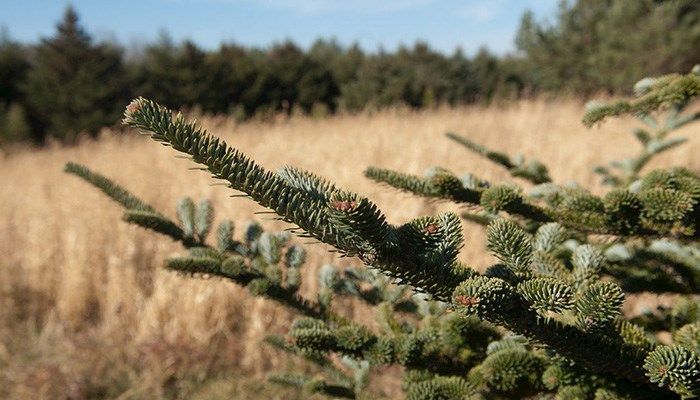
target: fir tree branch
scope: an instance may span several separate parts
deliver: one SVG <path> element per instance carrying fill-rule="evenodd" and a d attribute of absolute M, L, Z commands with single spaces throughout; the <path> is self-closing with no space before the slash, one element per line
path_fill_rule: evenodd
<path fill-rule="evenodd" d="M 155 212 L 155 209 L 144 201 L 130 193 L 130 192 L 110 179 L 104 176 L 94 172 L 82 165 L 72 162 L 68 162 L 65 166 L 64 171 L 77 176 L 96 187 L 117 203 L 127 210 L 136 210 L 150 212 Z"/>
<path fill-rule="evenodd" d="M 65 165 L 65 172 L 75 175 L 79 177 L 97 188 L 125 209 L 123 220 L 125 221 L 162 234 L 168 236 L 172 239 L 181 242 L 185 247 L 202 246 L 201 242 L 197 241 L 192 237 L 185 234 L 183 230 L 174 222 L 157 211 L 150 205 L 110 179 L 93 171 L 82 165 L 70 162 Z"/>
<path fill-rule="evenodd" d="M 131 223 L 167 236 L 174 240 L 182 243 L 186 248 L 203 245 L 199 242 L 195 241 L 193 237 L 186 235 L 182 228 L 167 218 L 158 213 L 136 210 L 126 210 L 122 218 L 126 222 Z"/>
<path fill-rule="evenodd" d="M 481 197 L 480 191 L 473 189 L 467 188 L 452 174 L 447 171 L 440 171 L 434 175 L 428 178 L 419 177 L 390 170 L 373 167 L 368 167 L 364 173 L 366 177 L 378 182 L 383 183 L 395 188 L 418 195 L 425 197 L 433 198 L 448 199 L 460 203 L 460 202 L 478 204 Z"/>
<path fill-rule="evenodd" d="M 318 191 L 308 192 L 309 184 L 302 187 L 289 185 L 289 175 L 283 178 L 266 170 L 235 149 L 198 128 L 194 124 L 185 122 L 181 115 L 173 116 L 172 112 L 152 101 L 141 98 L 130 103 L 125 113 L 124 123 L 150 133 L 154 140 L 167 144 L 179 151 L 189 154 L 195 162 L 202 164 L 217 178 L 227 180 L 231 188 L 244 192 L 259 204 L 271 209 L 286 221 L 294 223 L 311 236 L 349 255 L 357 255 L 367 264 L 380 268 L 390 275 L 446 301 L 456 285 L 472 272 L 456 262 L 456 256 L 462 242 L 459 220 L 453 215 L 419 219 L 397 227 L 388 224 L 380 210 L 367 199 L 352 193 L 339 190 L 326 194 L 327 200 L 319 197 Z M 305 179 L 317 179 L 310 174 L 304 174 Z M 314 187 L 327 187 L 320 183 Z"/>
<path fill-rule="evenodd" d="M 466 316 L 476 315 L 485 320 L 505 327 L 510 330 L 526 336 L 538 343 L 544 344 L 563 356 L 590 370 L 605 373 L 611 373 L 620 379 L 632 381 L 642 385 L 650 385 L 642 366 L 644 360 L 651 348 L 623 340 L 623 331 L 612 326 L 592 331 L 584 331 L 574 326 L 549 318 L 544 318 L 538 312 L 534 311 L 529 303 L 519 296 L 514 288 L 497 278 L 478 277 L 467 280 L 455 291 L 454 302 L 455 308 Z M 656 394 L 662 395 L 663 391 Z"/>
<path fill-rule="evenodd" d="M 463 241 L 459 221 L 453 214 L 417 219 L 401 226 L 387 224 L 382 213 L 368 200 L 351 193 L 337 190 L 327 196 L 328 201 L 319 200 L 319 190 L 300 189 L 262 168 L 236 150 L 209 135 L 159 105 L 144 99 L 138 99 L 127 108 L 125 123 L 152 133 L 152 137 L 192 156 L 195 162 L 205 165 L 216 177 L 227 180 L 232 188 L 243 191 L 260 204 L 273 210 L 286 220 L 296 224 L 312 236 L 349 254 L 357 255 L 366 263 L 439 299 L 452 298 L 452 304 L 466 315 L 475 315 L 532 338 L 585 367 L 643 384 L 649 384 L 640 365 L 652 347 L 628 324 L 614 325 L 609 317 L 620 311 L 614 308 L 598 308 L 595 299 L 618 301 L 619 297 L 612 288 L 593 286 L 577 300 L 577 312 L 585 318 L 582 325 L 570 325 L 555 319 L 544 318 L 538 310 L 549 306 L 541 301 L 547 295 L 541 291 L 566 292 L 565 286 L 537 284 L 531 287 L 523 286 L 522 291 L 533 290 L 532 296 L 525 297 L 509 283 L 497 278 L 479 276 L 455 260 Z M 349 331 L 342 334 L 321 325 L 312 324 L 295 329 L 296 344 L 359 354 L 378 360 L 391 360 L 396 350 L 391 341 L 379 338 L 374 342 L 351 325 L 340 327 Z M 492 240 L 494 251 L 502 256 L 508 267 L 524 273 L 514 279 L 528 279 L 526 269 L 530 261 L 526 250 L 518 248 L 524 241 Z M 504 199 L 498 207 L 521 207 L 512 191 L 502 190 Z M 451 193 L 451 178 L 437 184 L 446 193 Z M 272 285 L 253 279 L 263 288 L 255 291 L 265 295 Z M 661 213 L 652 217 L 661 221 L 672 220 L 677 217 Z M 658 200 L 664 204 L 676 200 L 675 194 Z M 503 229 L 498 235 L 510 235 L 515 226 Z M 563 297 L 558 309 L 570 307 Z M 586 198 L 576 203 L 590 208 Z M 497 203 L 499 191 L 495 191 L 493 203 Z M 585 266 L 585 260 L 578 263 Z"/>
<path fill-rule="evenodd" d="M 551 182 L 547 167 L 539 161 L 534 160 L 527 163 L 522 159 L 517 159 L 514 161 L 506 154 L 490 150 L 485 147 L 470 140 L 465 137 L 449 131 L 446 136 L 450 139 L 460 144 L 475 153 L 480 155 L 505 168 L 515 177 L 519 177 L 527 180 L 535 184 L 538 184 Z"/>
<path fill-rule="evenodd" d="M 540 222 L 551 222 L 552 218 L 548 215 L 546 211 L 537 206 L 527 203 L 517 191 L 509 187 L 501 186 L 485 189 L 474 189 L 465 187 L 461 181 L 450 173 L 444 171 L 427 178 L 410 175 L 390 170 L 370 167 L 365 170 L 365 176 L 378 182 L 387 184 L 392 187 L 424 197 L 446 199 L 460 203 L 466 203 L 483 206 L 488 211 L 493 213 L 502 210 L 514 215 Z"/>
<path fill-rule="evenodd" d="M 636 99 L 628 101 L 618 101 L 610 104 L 600 105 L 592 108 L 584 115 L 583 122 L 586 126 L 590 126 L 608 117 L 626 114 L 644 115 L 660 108 L 686 103 L 693 98 L 700 95 L 700 72 L 693 71 L 685 75 L 673 74 L 645 81 L 646 87 L 639 90 L 641 95 Z"/>
<path fill-rule="evenodd" d="M 249 265 L 255 255 L 247 251 L 239 252 L 238 246 L 229 247 L 232 240 L 231 223 L 223 223 L 220 227 L 224 243 L 223 251 L 232 251 L 241 254 L 227 257 L 221 252 L 193 240 L 195 231 L 204 238 L 202 231 L 209 229 L 212 210 L 209 205 L 197 207 L 191 199 L 185 198 L 178 203 L 178 214 L 183 225 L 189 225 L 189 235 L 180 227 L 158 213 L 137 209 L 125 211 L 123 220 L 166 235 L 190 249 L 190 256 L 170 258 L 165 266 L 173 271 L 185 274 L 215 276 L 230 280 L 248 289 L 253 295 L 265 297 L 304 316 L 324 321 L 328 330 L 336 338 L 333 345 L 329 343 L 324 347 L 306 348 L 315 352 L 335 352 L 352 357 L 372 357 L 377 363 L 396 364 L 410 363 L 415 366 L 435 371 L 466 371 L 470 365 L 459 360 L 433 353 L 422 354 L 420 349 L 429 344 L 421 340 L 416 354 L 407 358 L 404 348 L 403 341 L 411 342 L 411 337 L 400 339 L 384 339 L 369 332 L 366 328 L 335 313 L 321 303 L 304 298 L 297 293 L 298 285 L 286 286 Z M 99 180 L 127 198 L 138 199 L 134 195 L 101 175 Z M 289 251 L 285 262 L 289 264 L 288 268 L 298 268 L 303 259 L 299 260 L 298 251 Z M 262 240 L 271 236 L 257 235 L 258 249 L 264 256 L 270 249 L 264 248 Z M 281 261 L 279 257 L 272 259 L 267 255 L 267 262 L 276 263 Z M 357 338 L 360 332 L 365 339 L 358 343 Z M 197 214 L 201 211 L 202 215 L 198 225 Z M 83 167 L 81 171 L 93 174 L 87 168 Z M 318 332 L 311 332 L 313 337 Z"/>
<path fill-rule="evenodd" d="M 467 188 L 453 175 L 443 170 L 431 177 L 424 178 L 384 169 L 369 167 L 364 174 L 371 179 L 420 196 L 445 199 L 479 205 L 492 214 L 503 211 L 536 224 L 540 224 L 555 221 L 566 227 L 585 233 L 624 236 L 657 237 L 672 233 L 679 238 L 692 239 L 700 237 L 700 220 L 695 217 L 700 201 L 700 178 L 691 172 L 681 169 L 653 171 L 648 177 L 642 180 L 641 191 L 635 193 L 628 190 L 615 190 L 600 198 L 580 189 L 558 188 L 554 196 L 557 200 L 548 207 L 533 204 L 517 186 L 503 185 L 477 189 Z"/>
<path fill-rule="evenodd" d="M 322 379 L 309 377 L 304 375 L 296 374 L 273 374 L 268 377 L 269 381 L 283 386 L 294 387 L 300 389 L 307 394 L 320 394 L 335 398 L 355 399 L 356 395 L 352 388 L 340 385 L 330 384 Z"/>

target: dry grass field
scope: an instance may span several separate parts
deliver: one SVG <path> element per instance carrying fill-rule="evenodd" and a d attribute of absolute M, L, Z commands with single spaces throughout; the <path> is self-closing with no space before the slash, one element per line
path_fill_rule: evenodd
<path fill-rule="evenodd" d="M 260 208 L 246 199 L 230 198 L 231 191 L 215 185 L 203 171 L 189 171 L 190 161 L 175 158 L 173 151 L 135 134 L 119 135 L 105 131 L 100 139 L 69 148 L 52 147 L 0 158 L 0 392 L 0 399 L 84 399 L 91 398 L 144 399 L 295 398 L 294 392 L 285 392 L 261 382 L 266 370 L 287 368 L 291 362 L 260 343 L 265 332 L 278 332 L 292 320 L 289 313 L 262 300 L 252 299 L 231 283 L 215 280 L 188 279 L 160 269 L 164 259 L 181 251 L 168 240 L 121 222 L 119 208 L 87 184 L 62 172 L 64 163 L 73 160 L 111 177 L 171 216 L 179 197 L 208 198 L 215 204 L 218 218 L 233 218 L 241 228 Z M 449 204 L 431 203 L 376 185 L 361 175 L 369 164 L 417 174 L 437 164 L 459 173 L 470 172 L 494 181 L 513 180 L 503 170 L 453 144 L 443 136 L 446 131 L 455 131 L 493 148 L 540 159 L 548 165 L 556 182 L 573 180 L 598 192 L 602 189 L 590 167 L 637 152 L 638 148 L 628 131 L 637 123 L 632 119 L 615 120 L 590 130 L 581 126 L 582 104 L 572 101 L 525 101 L 504 106 L 472 107 L 415 112 L 400 109 L 356 116 L 342 115 L 320 120 L 298 117 L 270 123 L 253 122 L 238 124 L 226 118 L 202 118 L 203 125 L 271 169 L 287 163 L 312 170 L 376 201 L 396 224 L 419 215 L 458 208 Z M 700 137 L 690 134 L 692 127 L 679 133 L 694 136 L 689 143 L 660 157 L 653 165 L 682 165 L 700 169 Z M 472 266 L 483 267 L 493 261 L 485 252 L 482 228 L 465 224 L 466 246 L 461 257 Z M 336 262 L 323 245 L 311 245 L 305 290 L 312 290 L 317 266 L 325 262 Z M 400 383 L 390 371 L 376 390 L 377 396 L 398 397 Z M 348 303 L 347 315 L 367 315 L 369 311 Z M 284 227 L 278 222 L 262 221 L 270 230 Z"/>

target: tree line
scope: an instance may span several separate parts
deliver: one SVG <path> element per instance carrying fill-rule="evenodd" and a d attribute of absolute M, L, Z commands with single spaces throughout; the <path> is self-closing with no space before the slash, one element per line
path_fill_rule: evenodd
<path fill-rule="evenodd" d="M 553 21 L 537 21 L 529 11 L 523 15 L 516 41 L 517 53 L 498 57 L 484 48 L 470 58 L 458 50 L 448 56 L 421 42 L 393 51 L 366 52 L 357 45 L 343 46 L 332 40 L 319 40 L 305 50 L 288 40 L 263 49 L 223 43 L 217 50 L 204 50 L 191 41 L 176 43 L 165 35 L 131 55 L 116 43 L 95 41 L 81 25 L 76 11 L 68 7 L 54 35 L 32 45 L 14 42 L 5 30 L 0 36 L 0 145 L 18 141 L 44 142 L 49 138 L 72 144 L 81 134 L 95 135 L 101 127 L 115 123 L 125 102 L 136 96 L 146 96 L 172 108 L 196 108 L 211 114 L 229 114 L 241 119 L 285 113 L 301 113 L 322 116 L 341 110 L 349 112 L 381 108 L 399 104 L 417 108 L 464 104 L 501 98 L 516 98 L 544 93 L 571 94 L 585 97 L 600 92 L 621 93 L 640 76 L 687 70 L 700 60 L 700 3 L 688 0 L 670 1 L 579 0 L 571 2 L 563 1 Z"/>

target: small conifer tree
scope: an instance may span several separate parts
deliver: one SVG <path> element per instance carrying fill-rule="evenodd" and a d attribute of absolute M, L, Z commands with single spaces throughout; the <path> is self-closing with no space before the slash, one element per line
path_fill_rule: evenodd
<path fill-rule="evenodd" d="M 28 72 L 22 89 L 26 100 L 26 104 L 33 121 L 37 124 L 36 131 L 68 143 L 74 142 L 81 133 L 97 134 L 97 130 L 108 124 L 112 124 L 119 114 L 119 107 L 114 105 L 126 97 L 126 88 L 120 50 L 108 44 L 93 44 L 93 40 L 80 25 L 77 13 L 69 6 L 57 28 L 55 37 L 44 39 L 36 48 L 36 53 L 32 67 Z M 38 137 L 40 142 L 45 137 Z"/>
<path fill-rule="evenodd" d="M 535 185 L 527 191 L 517 184 L 493 184 L 470 174 L 460 178 L 444 168 L 435 168 L 422 178 L 371 166 L 365 173 L 368 178 L 421 196 L 477 206 L 482 210 L 464 214 L 465 219 L 488 226 L 486 247 L 499 261 L 481 273 L 456 259 L 463 242 L 460 217 L 452 213 L 421 217 L 401 225 L 392 225 L 370 199 L 343 189 L 317 175 L 288 166 L 273 173 L 183 117 L 150 100 L 137 98 L 126 109 L 124 123 L 185 154 L 215 177 L 295 226 L 291 231 L 323 242 L 368 266 L 342 269 L 327 265 L 320 269 L 320 289 L 313 299 L 299 294 L 305 249 L 291 242 L 289 233 L 267 233 L 257 224 L 249 224 L 238 239 L 232 221 L 224 221 L 217 227 L 214 242 L 208 241 L 214 213 L 210 202 L 185 199 L 178 204 L 176 222 L 109 179 L 74 163 L 65 169 L 91 183 L 124 208 L 124 220 L 165 235 L 183 244 L 188 254 L 168 260 L 167 268 L 188 275 L 218 276 L 246 287 L 252 295 L 264 297 L 288 307 L 299 315 L 284 337 L 270 336 L 267 342 L 283 351 L 307 360 L 320 371 L 314 375 L 294 373 L 270 375 L 270 381 L 335 398 L 369 398 L 366 389 L 373 367 L 395 364 L 405 367 L 404 386 L 407 399 L 495 399 L 528 398 L 584 399 L 658 399 L 693 398 L 700 395 L 700 331 L 698 294 L 700 290 L 700 176 L 682 166 L 643 172 L 644 162 L 607 181 L 616 186 L 602 197 L 580 188 L 553 183 L 545 164 L 493 151 L 454 133 L 447 136 Z M 700 94 L 700 75 L 696 70 L 686 75 L 670 75 L 645 82 L 636 99 L 595 107 L 583 119 L 589 125 L 613 115 L 634 114 L 647 121 L 654 112 L 668 112 L 672 115 L 669 131 L 698 117 L 678 115 L 681 109 Z M 672 293 L 678 297 L 673 306 L 635 319 L 621 313 L 625 295 L 637 292 Z M 344 317 L 335 310 L 334 301 L 343 296 L 355 297 L 376 309 L 380 329 Z M 665 132 L 642 142 L 656 141 L 664 148 Z M 654 333 L 670 331 L 673 339 L 663 342 Z"/>

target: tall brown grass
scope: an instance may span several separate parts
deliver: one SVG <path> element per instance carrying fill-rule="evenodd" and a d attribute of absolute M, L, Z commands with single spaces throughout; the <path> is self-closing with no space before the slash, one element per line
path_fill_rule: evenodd
<path fill-rule="evenodd" d="M 219 218 L 233 218 L 240 228 L 261 209 L 246 199 L 230 199 L 231 191 L 214 185 L 205 173 L 188 171 L 190 161 L 175 158 L 172 151 L 134 134 L 121 136 L 106 131 L 100 140 L 73 147 L 21 152 L 0 161 L 0 398 L 24 398 L 293 398 L 291 393 L 272 390 L 258 381 L 268 370 L 288 367 L 290 362 L 260 343 L 265 333 L 279 331 L 292 320 L 289 313 L 263 300 L 253 299 L 231 283 L 215 280 L 187 279 L 161 269 L 164 259 L 179 252 L 178 245 L 120 221 L 120 209 L 86 184 L 61 172 L 65 161 L 77 161 L 117 180 L 158 208 L 172 214 L 176 200 L 185 195 L 213 200 Z M 445 131 L 456 131 L 495 149 L 537 158 L 549 165 L 555 182 L 575 181 L 598 192 L 602 190 L 590 167 L 636 153 L 637 145 L 627 132 L 637 123 L 631 119 L 614 120 L 590 131 L 580 124 L 582 105 L 573 101 L 558 102 L 528 101 L 501 107 L 470 107 L 417 112 L 398 110 L 356 116 L 342 115 L 320 120 L 298 117 L 275 123 L 237 123 L 227 118 L 202 118 L 203 125 L 271 169 L 287 163 L 314 171 L 375 200 L 394 223 L 441 210 L 457 210 L 456 206 L 428 202 L 375 185 L 362 177 L 363 168 L 372 164 L 417 174 L 434 164 L 496 181 L 512 181 L 506 172 L 444 139 Z M 483 268 L 493 260 L 484 252 L 482 228 L 465 224 L 467 243 L 462 256 L 467 263 Z M 683 165 L 699 169 L 697 134 L 689 143 L 658 158 L 653 165 Z M 335 261 L 323 245 L 311 245 L 306 290 L 312 291 L 317 265 Z M 377 396 L 397 396 L 399 383 L 390 372 L 376 390 Z M 370 312 L 349 303 L 346 313 L 365 316 Z M 262 221 L 270 230 L 284 227 L 278 222 Z"/>

